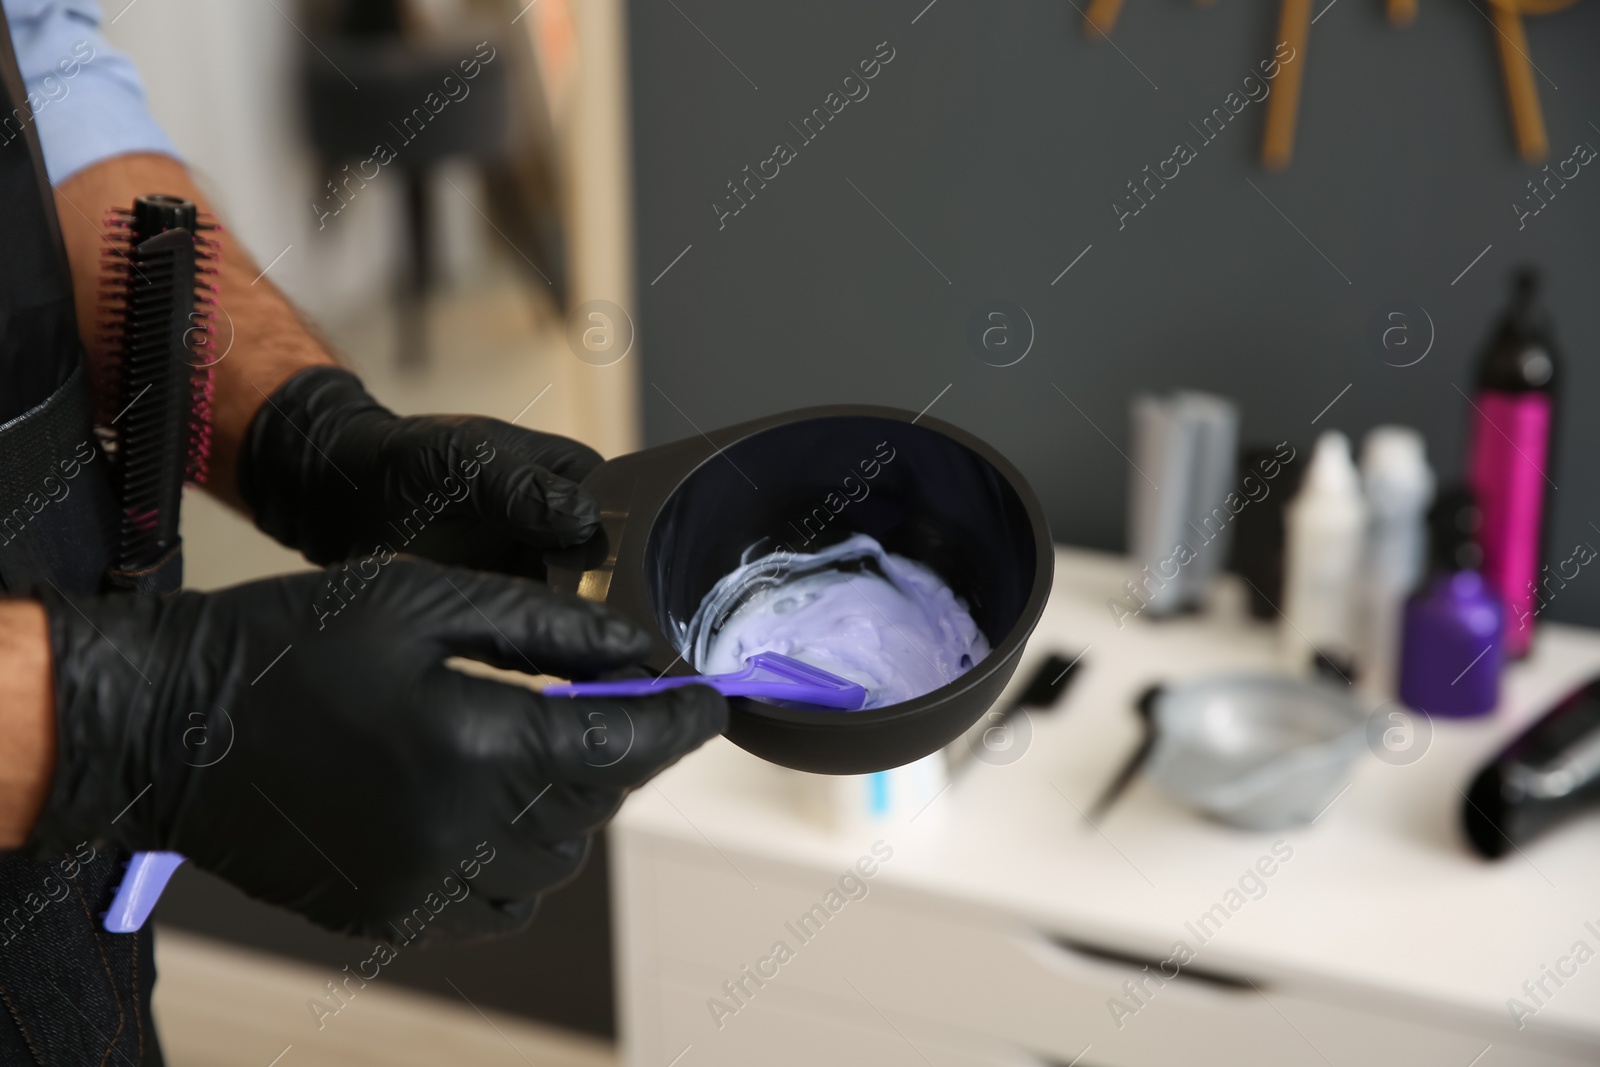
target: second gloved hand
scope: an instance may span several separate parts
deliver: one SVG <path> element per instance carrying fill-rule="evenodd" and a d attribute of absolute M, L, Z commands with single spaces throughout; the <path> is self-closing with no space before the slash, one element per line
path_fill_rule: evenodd
<path fill-rule="evenodd" d="M 725 728 L 724 699 L 701 686 L 634 700 L 546 699 L 525 688 L 460 673 L 443 662 L 454 655 L 524 672 L 581 677 L 636 661 L 648 647 L 644 633 L 603 608 L 522 580 L 393 559 L 368 581 L 337 573 L 345 606 L 335 615 L 312 606 L 330 594 L 325 573 L 294 574 L 207 594 L 186 592 L 169 599 L 114 596 L 73 600 L 46 593 L 57 709 L 57 760 L 50 793 L 29 843 L 32 848 L 63 850 L 80 841 L 109 842 L 130 850 L 174 850 L 258 898 L 290 908 L 329 928 L 388 939 L 405 916 L 433 916 L 430 928 L 466 936 L 513 930 L 528 921 L 542 891 L 570 877 L 582 862 L 591 833 L 613 814 L 625 793 Z"/>
<path fill-rule="evenodd" d="M 598 507 L 577 485 L 602 459 L 595 451 L 577 442 L 482 416 L 397 416 L 372 398 L 355 375 L 339 367 L 319 366 L 303 370 L 281 385 L 255 415 L 242 446 L 238 466 L 238 488 L 263 531 L 319 564 L 386 551 L 417 555 L 440 562 L 543 579 L 543 551 L 583 543 L 599 528 Z"/>

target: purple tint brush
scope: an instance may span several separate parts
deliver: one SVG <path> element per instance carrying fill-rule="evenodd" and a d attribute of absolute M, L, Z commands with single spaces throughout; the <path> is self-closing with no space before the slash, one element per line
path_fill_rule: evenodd
<path fill-rule="evenodd" d="M 568 683 L 548 686 L 542 691 L 545 696 L 597 697 L 626 697 L 651 695 L 664 689 L 693 685 L 709 685 L 727 696 L 750 697 L 809 704 L 822 708 L 847 711 L 860 710 L 868 698 L 864 686 L 779 653 L 764 652 L 747 658 L 744 671 L 711 676 L 689 675 L 644 679 Z M 144 924 L 173 872 L 184 861 L 181 855 L 171 852 L 139 852 L 133 857 L 104 922 L 105 929 L 119 933 L 135 932 Z"/>
<path fill-rule="evenodd" d="M 622 697 L 650 695 L 663 689 L 691 685 L 708 685 L 727 696 L 753 697 L 810 704 L 825 708 L 850 711 L 862 709 L 867 697 L 865 687 L 846 679 L 779 653 L 763 652 L 747 658 L 742 671 L 718 675 L 689 675 L 644 679 L 570 683 L 547 686 L 542 692 L 545 696 Z"/>

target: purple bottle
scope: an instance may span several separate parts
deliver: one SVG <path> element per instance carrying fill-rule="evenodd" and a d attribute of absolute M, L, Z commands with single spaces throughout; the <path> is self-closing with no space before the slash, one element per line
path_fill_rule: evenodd
<path fill-rule="evenodd" d="M 1503 659 L 1502 637 L 1504 614 L 1503 602 L 1477 569 L 1483 555 L 1473 540 L 1482 519 L 1471 490 L 1459 488 L 1441 495 L 1431 514 L 1434 572 L 1424 588 L 1407 602 L 1404 613 L 1399 690 L 1400 701 L 1431 716 L 1463 718 L 1489 714 L 1497 704 Z"/>

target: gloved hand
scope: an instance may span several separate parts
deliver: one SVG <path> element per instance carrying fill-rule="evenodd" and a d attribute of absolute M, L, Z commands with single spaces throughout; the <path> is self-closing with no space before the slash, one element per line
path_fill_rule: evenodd
<path fill-rule="evenodd" d="M 523 580 L 396 559 L 368 578 L 329 570 L 268 579 L 209 594 L 185 592 L 169 599 L 120 596 L 66 600 L 46 592 L 57 714 L 57 759 L 50 794 L 28 845 L 39 852 L 68 850 L 79 841 L 109 842 L 130 850 L 173 850 L 259 899 L 286 906 L 333 930 L 392 940 L 421 921 L 457 936 L 513 930 L 529 921 L 541 891 L 571 877 L 583 861 L 590 834 L 613 814 L 626 793 L 726 727 L 727 705 L 712 689 L 692 686 L 634 700 L 543 698 L 529 689 L 459 673 L 442 662 L 452 654 L 520 671 L 582 677 L 634 661 L 647 650 L 645 634 L 604 608 Z M 312 608 L 337 577 L 346 606 L 337 615 Z"/>
<path fill-rule="evenodd" d="M 481 416 L 397 416 L 373 400 L 352 372 L 321 365 L 301 371 L 278 388 L 253 419 L 240 449 L 237 484 L 260 529 L 319 564 L 376 552 L 378 546 L 447 563 L 543 579 L 543 550 L 583 543 L 599 528 L 598 507 L 576 484 L 602 461 L 597 452 L 577 442 Z"/>

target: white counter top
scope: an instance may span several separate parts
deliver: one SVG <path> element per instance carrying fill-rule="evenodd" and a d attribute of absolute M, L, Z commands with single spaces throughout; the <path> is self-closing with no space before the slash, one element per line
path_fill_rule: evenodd
<path fill-rule="evenodd" d="M 1048 651 L 1087 652 L 1064 702 L 1052 713 L 1035 717 L 1031 748 L 1011 766 L 975 763 L 915 822 L 833 834 L 801 815 L 787 794 L 788 772 L 772 768 L 719 739 L 632 796 L 619 817 L 618 828 L 808 868 L 843 871 L 876 836 L 892 841 L 896 852 L 879 877 L 920 893 L 1018 915 L 1054 934 L 1161 960 L 1178 938 L 1197 945 L 1187 929 L 1281 838 L 1294 852 L 1265 883 L 1266 893 L 1241 908 L 1199 952 L 1194 966 L 1371 1000 L 1375 992 L 1400 1011 L 1422 1007 L 1435 1016 L 1497 1014 L 1512 1029 L 1506 1002 L 1581 939 L 1599 951 L 1600 907 L 1600 815 L 1574 822 L 1501 861 L 1485 862 L 1468 850 L 1460 830 L 1461 793 L 1483 761 L 1560 696 L 1600 670 L 1600 632 L 1553 625 L 1542 626 L 1533 657 L 1510 670 L 1497 714 L 1474 722 L 1436 721 L 1430 749 L 1417 763 L 1395 767 L 1364 753 L 1348 788 L 1312 826 L 1279 834 L 1254 835 L 1204 821 L 1136 781 L 1095 831 L 1081 817 L 1137 741 L 1135 698 L 1152 682 L 1276 662 L 1276 630 L 1231 611 L 1162 622 L 1135 620 L 1119 631 L 1104 601 L 1119 594 L 1125 566 L 1118 557 L 1060 548 L 1054 592 L 1011 687 L 1017 690 Z M 1526 1025 L 1556 1041 L 1600 1042 L 1600 959 L 1581 967 Z"/>

